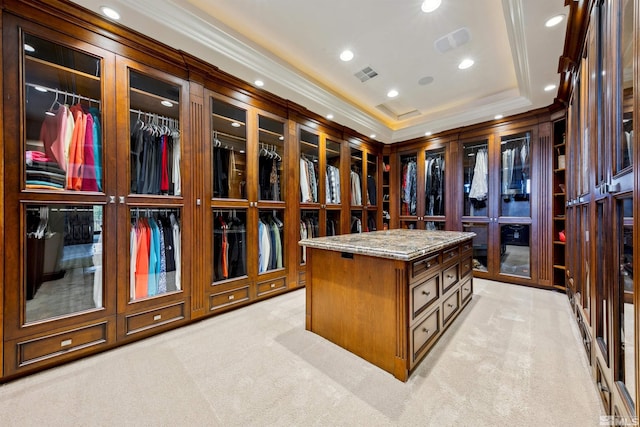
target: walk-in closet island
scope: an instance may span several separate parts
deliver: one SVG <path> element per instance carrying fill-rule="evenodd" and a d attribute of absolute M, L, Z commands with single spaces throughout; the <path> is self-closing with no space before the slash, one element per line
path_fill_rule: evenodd
<path fill-rule="evenodd" d="M 324 337 L 392 374 L 401 381 L 406 381 L 412 371 L 471 298 L 473 291 L 472 254 L 474 233 L 464 232 L 395 229 L 381 231 L 306 239 L 299 243 L 306 248 L 307 260 L 306 329 Z"/>

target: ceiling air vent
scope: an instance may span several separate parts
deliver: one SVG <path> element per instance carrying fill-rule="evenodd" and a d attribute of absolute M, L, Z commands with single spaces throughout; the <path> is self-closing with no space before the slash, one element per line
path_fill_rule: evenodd
<path fill-rule="evenodd" d="M 354 74 L 356 78 L 357 78 L 363 83 L 370 79 L 374 78 L 379 74 L 369 66 L 368 66 Z"/>
<path fill-rule="evenodd" d="M 466 28 L 461 28 L 443 36 L 435 41 L 434 44 L 435 47 L 438 52 L 443 53 L 456 48 L 470 41 L 471 36 L 469 30 Z"/>

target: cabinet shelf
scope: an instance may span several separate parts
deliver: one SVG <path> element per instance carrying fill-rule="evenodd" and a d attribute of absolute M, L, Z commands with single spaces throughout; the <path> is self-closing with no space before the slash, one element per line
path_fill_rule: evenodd
<path fill-rule="evenodd" d="M 559 265 L 555 264 L 553 266 L 554 269 L 565 271 L 566 269 L 567 268 L 563 265 Z"/>
<path fill-rule="evenodd" d="M 553 241 L 554 246 L 555 245 L 559 245 L 564 246 L 566 245 L 566 242 L 559 241 L 555 240 L 557 241 Z"/>

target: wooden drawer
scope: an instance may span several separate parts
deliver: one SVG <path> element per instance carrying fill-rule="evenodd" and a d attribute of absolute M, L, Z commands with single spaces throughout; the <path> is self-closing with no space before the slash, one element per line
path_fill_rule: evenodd
<path fill-rule="evenodd" d="M 150 310 L 144 312 L 128 315 L 125 318 L 126 335 L 130 335 L 141 332 L 185 319 L 185 302 L 180 302 L 175 304 L 156 309 Z"/>
<path fill-rule="evenodd" d="M 442 293 L 443 295 L 457 283 L 458 283 L 460 277 L 459 272 L 459 264 L 454 264 L 443 271 L 442 276 L 442 281 L 443 289 Z"/>
<path fill-rule="evenodd" d="M 218 310 L 234 305 L 249 301 L 250 300 L 249 287 L 248 285 L 240 288 L 234 289 L 228 291 L 210 295 L 210 310 Z"/>
<path fill-rule="evenodd" d="M 443 251 L 442 256 L 442 263 L 445 264 L 449 262 L 458 258 L 459 254 L 459 248 L 460 247 L 457 246 L 450 248 Z"/>
<path fill-rule="evenodd" d="M 440 276 L 436 275 L 422 283 L 412 286 L 410 295 L 411 317 L 410 321 L 414 320 L 434 303 L 439 298 Z"/>
<path fill-rule="evenodd" d="M 461 278 L 463 278 L 472 271 L 472 266 L 473 266 L 472 262 L 472 258 L 470 255 L 469 257 L 463 258 L 460 263 L 460 274 Z"/>
<path fill-rule="evenodd" d="M 285 278 L 278 279 L 262 282 L 257 284 L 257 293 L 258 297 L 274 292 L 279 291 L 286 289 L 286 282 Z"/>
<path fill-rule="evenodd" d="M 467 252 L 471 252 L 473 248 L 473 241 L 471 240 L 469 240 L 465 242 L 461 244 L 460 243 L 459 250 L 461 256 L 462 256 L 466 254 Z"/>
<path fill-rule="evenodd" d="M 471 278 L 468 281 L 464 282 L 461 286 L 460 293 L 461 291 L 461 300 L 463 303 L 467 301 L 472 295 L 473 291 L 473 282 Z"/>
<path fill-rule="evenodd" d="M 411 366 L 413 366 L 426 352 L 430 343 L 437 335 L 440 330 L 440 310 L 436 309 L 433 313 L 429 314 L 426 318 L 414 327 L 411 332 Z"/>
<path fill-rule="evenodd" d="M 86 326 L 38 338 L 16 343 L 16 354 L 17 358 L 14 368 L 22 367 L 42 361 L 48 361 L 57 357 L 106 344 L 108 340 L 109 333 L 108 322 L 102 322 L 100 323 Z"/>
<path fill-rule="evenodd" d="M 411 267 L 411 276 L 412 282 L 417 279 L 424 277 L 437 272 L 441 264 L 441 253 L 432 254 L 412 262 Z"/>
<path fill-rule="evenodd" d="M 443 306 L 443 324 L 446 325 L 447 323 L 459 309 L 459 302 L 460 290 L 458 289 L 449 297 L 444 301 Z"/>

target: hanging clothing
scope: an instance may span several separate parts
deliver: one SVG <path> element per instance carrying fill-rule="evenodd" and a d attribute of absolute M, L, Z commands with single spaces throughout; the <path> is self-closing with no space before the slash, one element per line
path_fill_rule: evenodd
<path fill-rule="evenodd" d="M 350 171 L 351 195 L 351 206 L 358 206 L 362 205 L 362 191 L 360 175 L 354 171 Z"/>
<path fill-rule="evenodd" d="M 469 197 L 471 199 L 478 201 L 483 201 L 487 199 L 488 191 L 488 155 L 486 149 L 480 149 L 476 154 L 475 159 L 476 159 Z"/>
<path fill-rule="evenodd" d="M 403 165 L 402 174 L 402 185 L 401 200 L 402 204 L 401 209 L 401 215 L 417 215 L 417 164 L 415 159 L 412 159 Z"/>
<path fill-rule="evenodd" d="M 340 173 L 340 171 L 336 166 L 327 165 L 326 172 L 327 203 L 337 204 L 341 203 Z"/>
<path fill-rule="evenodd" d="M 444 177 L 445 169 L 444 156 L 441 154 L 429 155 L 425 158 L 425 213 L 427 216 L 444 215 Z"/>
<path fill-rule="evenodd" d="M 309 167 L 307 159 L 301 158 L 299 164 L 300 162 L 300 182 L 301 202 L 304 203 L 312 202 L 311 191 L 311 187 L 309 181 L 309 174 L 308 169 Z"/>
<path fill-rule="evenodd" d="M 368 174 L 367 179 L 367 194 L 368 200 L 367 200 L 369 205 L 376 206 L 377 204 L 377 196 L 376 181 L 374 177 Z"/>

